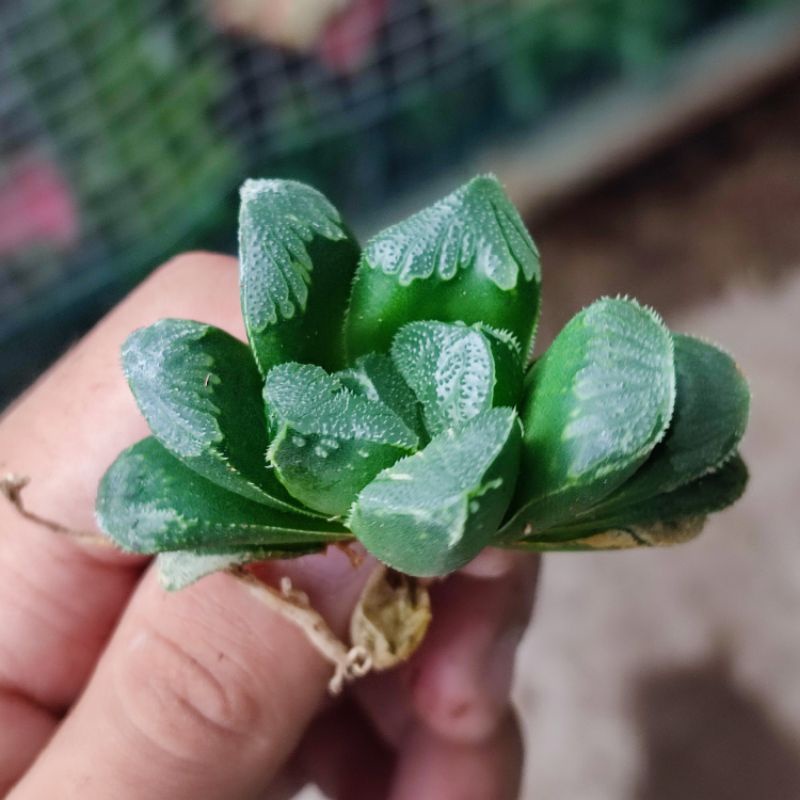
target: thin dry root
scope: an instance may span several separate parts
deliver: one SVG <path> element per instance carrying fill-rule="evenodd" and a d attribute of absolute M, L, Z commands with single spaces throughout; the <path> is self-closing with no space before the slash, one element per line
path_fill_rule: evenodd
<path fill-rule="evenodd" d="M 74 538 L 84 542 L 105 546 L 112 546 L 112 542 L 105 537 L 93 532 L 79 531 L 65 526 L 55 521 L 44 518 L 26 509 L 22 500 L 22 491 L 30 482 L 30 477 L 8 473 L 0 478 L 0 492 L 14 507 L 19 515 L 25 519 L 56 533 Z"/>
<path fill-rule="evenodd" d="M 335 671 L 329 683 L 329 690 L 332 695 L 340 694 L 345 683 L 366 675 L 372 669 L 372 660 L 365 648 L 358 646 L 348 649 L 346 645 L 338 639 L 322 617 L 310 604 L 308 596 L 304 592 L 294 589 L 288 576 L 281 579 L 280 591 L 264 583 L 251 573 L 240 567 L 234 567 L 229 571 L 247 587 L 249 591 L 271 609 L 275 611 L 301 629 L 311 643 L 323 657 L 334 665 Z"/>

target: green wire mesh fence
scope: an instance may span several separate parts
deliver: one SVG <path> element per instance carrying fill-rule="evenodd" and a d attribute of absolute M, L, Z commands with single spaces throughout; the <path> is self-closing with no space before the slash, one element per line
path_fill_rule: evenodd
<path fill-rule="evenodd" d="M 314 182 L 344 210 L 380 207 L 400 191 L 454 163 L 486 139 L 539 124 L 552 111 L 625 74 L 656 71 L 662 59 L 686 40 L 732 15 L 780 0 L 435 0 L 0 0 L 0 405 L 6 402 L 48 361 L 138 279 L 176 249 L 196 245 L 233 248 L 235 189 L 247 174 L 291 176 Z"/>

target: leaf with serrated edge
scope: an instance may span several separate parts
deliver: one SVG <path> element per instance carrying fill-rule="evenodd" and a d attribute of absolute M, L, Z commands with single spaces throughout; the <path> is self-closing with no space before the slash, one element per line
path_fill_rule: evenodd
<path fill-rule="evenodd" d="M 438 202 L 377 234 L 365 247 L 354 284 L 346 323 L 348 352 L 352 357 L 371 351 L 387 352 L 394 334 L 407 322 L 419 320 L 472 323 L 481 322 L 512 332 L 526 356 L 531 349 L 538 316 L 541 277 L 538 251 L 511 201 L 493 176 L 477 177 Z"/>
<path fill-rule="evenodd" d="M 124 550 L 143 553 L 210 547 L 264 546 L 273 549 L 292 548 L 309 543 L 322 543 L 349 538 L 349 533 L 336 523 L 277 510 L 228 491 L 202 477 L 175 458 L 155 438 L 147 438 L 121 453 L 102 478 L 96 504 L 96 515 L 100 528 Z"/>
<path fill-rule="evenodd" d="M 360 252 L 358 245 L 343 223 L 337 210 L 321 193 L 309 186 L 290 180 L 251 180 L 245 181 L 240 190 L 239 243 L 241 301 L 246 330 L 261 374 L 265 375 L 273 365 L 295 360 L 319 364 L 330 370 L 344 366 L 343 327 L 349 293 Z"/>
<path fill-rule="evenodd" d="M 611 530 L 626 530 L 640 537 L 643 544 L 669 543 L 667 534 L 672 526 L 675 537 L 681 528 L 677 522 L 697 519 L 721 510 L 734 503 L 743 494 L 748 478 L 747 468 L 740 456 L 736 454 L 717 470 L 669 492 L 633 502 L 629 505 L 611 510 L 607 513 L 581 520 L 527 537 L 524 541 L 545 543 L 571 541 L 580 542 Z"/>
<path fill-rule="evenodd" d="M 400 373 L 392 360 L 387 354 L 371 353 L 358 358 L 352 367 L 334 374 L 348 388 L 356 394 L 360 394 L 370 400 L 384 403 L 402 418 L 405 424 L 421 438 L 425 438 L 426 434 L 422 421 L 422 410 L 417 398 Z"/>
<path fill-rule="evenodd" d="M 718 468 L 734 453 L 747 425 L 750 395 L 746 380 L 730 356 L 711 344 L 690 336 L 673 334 L 675 350 L 676 394 L 674 413 L 665 437 L 655 448 L 648 459 L 635 474 L 591 513 L 603 513 L 674 489 Z"/>
<path fill-rule="evenodd" d="M 253 548 L 222 550 L 212 548 L 189 550 L 179 550 L 159 553 L 155 559 L 161 585 L 168 591 L 176 591 L 184 588 L 211 574 L 263 560 L 293 558 L 318 552 L 324 549 L 325 545 L 312 545 L 295 549 Z"/>
<path fill-rule="evenodd" d="M 267 468 L 266 456 L 268 437 L 263 407 L 260 399 L 262 382 L 251 353 L 245 344 L 218 328 L 189 320 L 165 319 L 131 333 L 122 348 L 123 369 L 138 405 L 154 436 L 177 458 L 193 470 L 222 487 L 248 498 L 284 510 L 302 510 Z"/>
<path fill-rule="evenodd" d="M 494 364 L 495 382 L 493 393 L 493 406 L 499 406 L 518 407 L 521 399 L 522 392 L 524 361 L 524 355 L 519 344 L 513 334 L 508 331 L 496 328 L 482 323 L 477 323 L 473 327 L 485 336 L 491 349 Z"/>
<path fill-rule="evenodd" d="M 290 493 L 311 508 L 331 515 L 342 515 L 347 512 L 357 493 L 381 470 L 415 449 L 419 442 L 418 437 L 389 406 L 351 391 L 336 377 L 313 365 L 289 363 L 274 368 L 267 376 L 264 395 L 277 434 L 269 450 L 269 457 L 278 477 Z"/>
<path fill-rule="evenodd" d="M 482 412 L 456 429 L 449 429 L 436 437 L 422 450 L 384 470 L 359 494 L 349 519 L 349 527 L 371 554 L 395 569 L 414 576 L 432 576 L 446 574 L 464 565 L 489 543 L 508 505 L 517 475 L 521 434 L 517 415 L 512 409 L 497 408 Z"/>
<path fill-rule="evenodd" d="M 519 363 L 501 362 L 501 368 L 512 370 L 512 375 L 498 374 L 495 365 L 495 349 L 502 357 L 502 349 L 509 350 L 510 344 L 493 332 L 486 334 L 476 328 L 433 321 L 410 322 L 400 329 L 392 343 L 391 358 L 422 404 L 426 428 L 430 435 L 437 435 L 446 429 L 460 424 L 493 406 L 500 405 L 494 397 L 498 386 L 512 382 L 514 374 L 519 375 L 521 368 Z M 507 399 L 507 392 L 501 390 L 502 398 Z"/>
<path fill-rule="evenodd" d="M 672 338 L 656 314 L 630 300 L 602 298 L 578 314 L 565 327 L 533 369 L 523 412 L 524 441 L 520 478 L 514 503 L 515 515 L 504 528 L 501 536 L 517 537 L 527 526 L 539 530 L 591 507 L 628 478 L 641 465 L 664 434 L 668 426 L 674 402 L 675 385 Z"/>

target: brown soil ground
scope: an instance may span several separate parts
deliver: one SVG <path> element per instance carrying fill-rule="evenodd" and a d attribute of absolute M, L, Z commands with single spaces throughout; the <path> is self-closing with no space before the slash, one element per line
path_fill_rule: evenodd
<path fill-rule="evenodd" d="M 652 157 L 638 167 L 560 205 L 542 218 L 529 220 L 545 264 L 545 298 L 540 342 L 545 344 L 572 313 L 601 294 L 629 293 L 667 314 L 719 295 L 731 283 L 751 286 L 773 281 L 791 265 L 800 263 L 800 72 L 793 74 L 745 108 L 741 108 Z"/>
<path fill-rule="evenodd" d="M 617 800 L 746 800 L 800 798 L 800 554 L 796 508 L 800 474 L 796 399 L 800 391 L 800 350 L 797 341 L 800 294 L 800 265 L 800 75 L 796 75 L 748 106 L 654 157 L 632 171 L 567 202 L 546 217 L 530 221 L 545 260 L 546 287 L 541 344 L 578 308 L 601 294 L 628 292 L 661 310 L 673 326 L 721 342 L 735 354 L 751 384 L 754 404 L 742 451 L 752 472 L 747 494 L 734 508 L 713 517 L 697 542 L 669 550 L 605 554 L 554 554 L 545 558 L 536 616 L 523 645 L 517 667 L 516 696 L 526 734 L 528 758 L 522 798 Z"/>

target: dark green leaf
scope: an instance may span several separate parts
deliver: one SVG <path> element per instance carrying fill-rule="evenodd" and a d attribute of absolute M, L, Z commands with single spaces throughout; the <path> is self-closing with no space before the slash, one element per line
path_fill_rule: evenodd
<path fill-rule="evenodd" d="M 535 552 L 551 552 L 613 550 L 674 545 L 687 542 L 699 535 L 705 525 L 706 517 L 698 516 L 663 522 L 652 523 L 648 525 L 609 529 L 587 533 L 573 539 L 564 540 L 535 537 L 510 544 L 510 548 Z"/>
<path fill-rule="evenodd" d="M 392 358 L 399 370 L 422 404 L 427 431 L 434 436 L 448 428 L 456 426 L 492 407 L 500 405 L 495 396 L 496 391 L 505 400 L 509 399 L 509 385 L 519 387 L 521 368 L 519 360 L 513 361 L 513 342 L 494 331 L 485 334 L 476 328 L 433 321 L 407 323 L 395 336 L 391 351 Z M 498 373 L 495 364 L 495 350 L 504 373 Z"/>
<path fill-rule="evenodd" d="M 349 389 L 356 394 L 362 395 L 370 400 L 382 402 L 398 414 L 405 424 L 421 438 L 427 436 L 423 425 L 421 407 L 414 393 L 405 381 L 390 357 L 386 354 L 370 353 L 358 358 L 352 367 L 336 373 L 336 377 Z"/>
<path fill-rule="evenodd" d="M 510 330 L 526 355 L 531 348 L 538 316 L 541 277 L 538 252 L 514 206 L 494 177 L 477 177 L 437 203 L 376 235 L 366 246 L 357 272 L 347 319 L 347 347 L 351 357 L 370 351 L 387 351 L 396 332 L 405 323 L 418 320 L 473 323 L 484 322 L 499 329 Z"/>
<path fill-rule="evenodd" d="M 620 299 L 601 299 L 573 317 L 533 369 L 523 414 L 524 439 L 521 474 L 514 505 L 518 512 L 503 531 L 514 538 L 527 526 L 539 530 L 591 507 L 630 476 L 640 466 L 666 431 L 674 403 L 674 371 L 672 337 L 654 313 L 631 301 Z"/>
<path fill-rule="evenodd" d="M 546 544 L 556 542 L 588 543 L 596 548 L 605 540 L 607 547 L 614 537 L 603 538 L 610 530 L 627 532 L 630 544 L 668 544 L 699 531 L 698 523 L 707 515 L 724 509 L 740 498 L 747 484 L 748 476 L 745 464 L 737 453 L 716 471 L 668 492 L 601 513 L 527 537 L 525 542 Z M 626 540 L 618 534 L 616 547 Z"/>
<path fill-rule="evenodd" d="M 220 329 L 189 320 L 165 319 L 133 333 L 124 344 L 122 352 L 123 368 L 137 403 L 155 437 L 175 456 L 194 471 L 232 492 L 283 510 L 293 510 L 298 506 L 267 468 L 266 456 L 268 437 L 261 395 L 262 382 L 252 356 L 246 345 Z"/>
<path fill-rule="evenodd" d="M 673 417 L 666 435 L 639 470 L 615 492 L 602 503 L 602 510 L 607 511 L 672 490 L 718 468 L 735 450 L 746 428 L 749 409 L 749 390 L 745 379 L 730 356 L 712 345 L 690 336 L 674 335 L 676 382 L 676 397 Z"/>
<path fill-rule="evenodd" d="M 331 370 L 343 366 L 343 326 L 348 297 L 360 250 L 332 204 L 319 191 L 298 182 L 286 180 L 248 180 L 242 185 L 239 227 L 239 247 L 242 309 L 249 339 L 260 371 L 264 376 L 273 365 L 294 360 L 320 364 Z"/>
<path fill-rule="evenodd" d="M 276 549 L 251 547 L 225 550 L 212 548 L 189 550 L 179 550 L 159 553 L 156 559 L 160 582 L 167 591 L 176 591 L 186 587 L 208 575 L 234 567 L 265 560 L 292 558 L 321 551 L 326 546 L 312 544 L 294 549 Z"/>
<path fill-rule="evenodd" d="M 511 408 L 483 411 L 456 429 L 449 429 L 432 440 L 424 450 L 401 460 L 381 473 L 359 495 L 349 518 L 349 527 L 372 554 L 395 569 L 417 577 L 446 574 L 460 567 L 472 558 L 490 541 L 506 509 L 513 490 L 519 462 L 520 428 L 516 413 Z"/>
<path fill-rule="evenodd" d="M 389 406 L 351 391 L 335 376 L 316 366 L 288 363 L 276 367 L 268 373 L 265 389 L 265 399 L 277 433 L 268 455 L 278 476 L 290 493 L 309 507 L 328 514 L 345 515 L 359 490 L 381 470 L 417 447 L 418 437 Z"/>
<path fill-rule="evenodd" d="M 256 546 L 271 549 L 292 549 L 309 543 L 318 544 L 348 538 L 349 534 L 340 525 L 311 517 L 279 511 L 226 490 L 200 476 L 177 460 L 155 438 L 148 438 L 122 452 L 101 480 L 95 510 L 100 528 L 125 550 L 144 553 L 210 547 L 223 549 L 229 547 Z"/>

